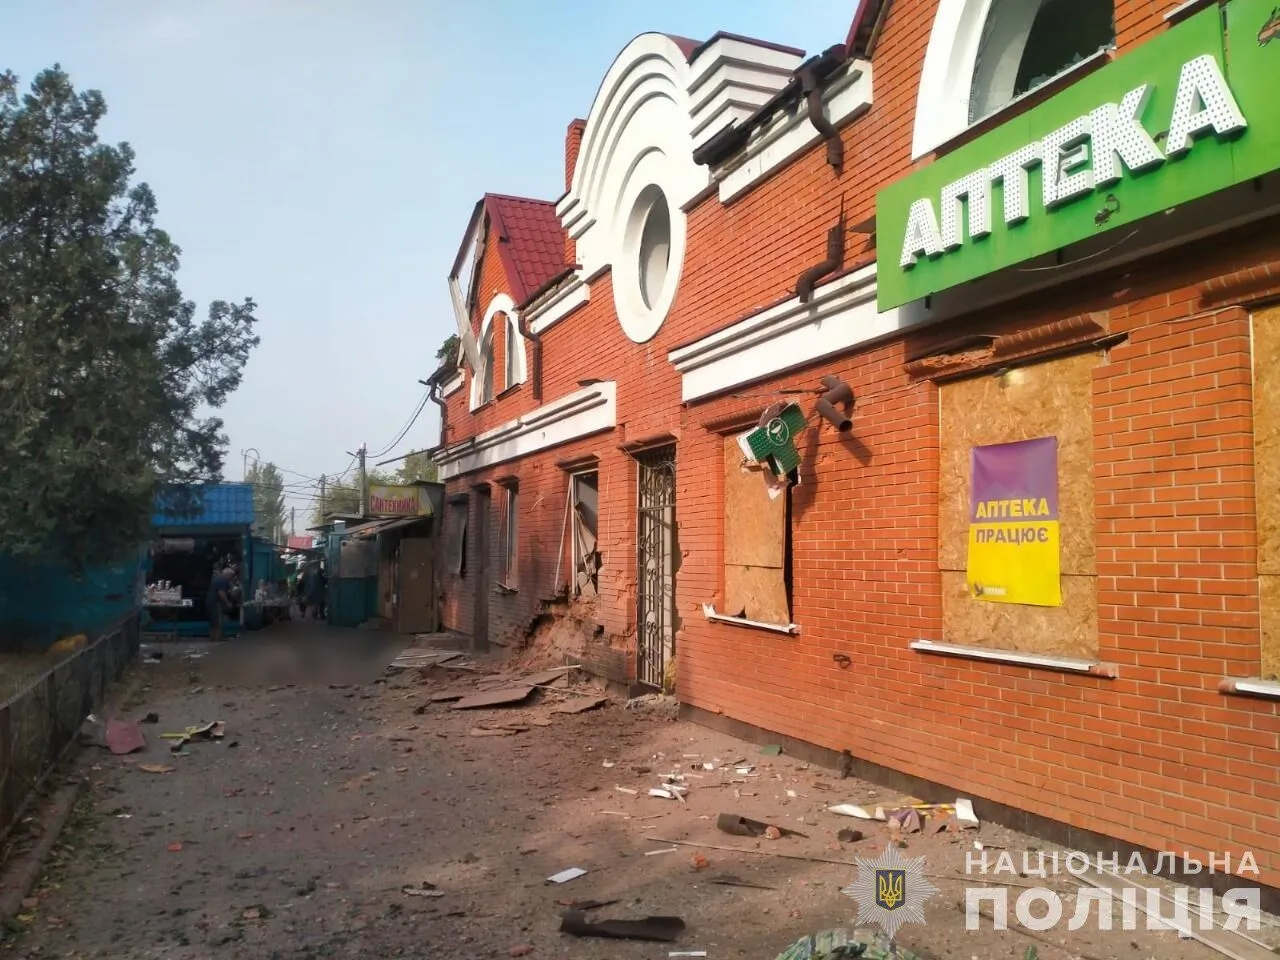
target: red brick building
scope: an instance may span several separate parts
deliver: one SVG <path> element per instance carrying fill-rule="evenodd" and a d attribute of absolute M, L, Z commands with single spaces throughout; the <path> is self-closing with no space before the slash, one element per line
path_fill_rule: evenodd
<path fill-rule="evenodd" d="M 451 275 L 464 347 L 441 392 L 448 413 L 439 458 L 447 485 L 446 624 L 487 643 L 515 644 L 554 618 L 568 618 L 583 662 L 620 683 L 673 687 L 689 716 L 823 757 L 848 750 L 869 775 L 936 797 L 973 796 L 979 812 L 1087 850 L 1137 848 L 1256 861 L 1265 885 L 1280 886 L 1280 618 L 1280 317 L 1280 182 L 1280 106 L 1266 91 L 1277 75 L 1268 0 L 1195 1 L 1172 11 L 1142 0 L 860 0 L 848 38 L 819 56 L 724 34 L 703 43 L 646 33 L 620 52 L 585 119 L 568 127 L 565 193 L 556 203 L 488 196 L 479 203 Z M 975 453 L 1048 437 L 1056 450 L 1052 601 L 1009 604 L 974 581 Z M 779 483 L 744 436 L 762 427 L 799 469 Z M 769 432 L 798 404 L 791 437 Z"/>

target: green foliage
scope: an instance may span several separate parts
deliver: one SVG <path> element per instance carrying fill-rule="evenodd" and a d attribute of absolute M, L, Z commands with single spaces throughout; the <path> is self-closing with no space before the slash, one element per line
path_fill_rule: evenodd
<path fill-rule="evenodd" d="M 438 351 L 437 350 L 436 358 L 440 366 L 455 363 L 460 347 L 460 340 L 457 334 L 452 334 L 447 337 Z"/>
<path fill-rule="evenodd" d="M 323 505 L 317 502 L 313 508 L 312 517 L 312 525 L 321 525 L 327 515 L 359 515 L 361 500 L 358 477 L 349 481 L 331 482 L 327 487 Z M 369 485 L 380 484 L 394 484 L 401 482 L 396 475 L 384 472 L 375 468 L 368 470 L 368 481 Z"/>
<path fill-rule="evenodd" d="M 425 452 L 413 453 L 405 459 L 397 472 L 396 483 L 407 484 L 420 481 L 428 481 L 435 482 L 438 478 L 438 467 Z"/>
<path fill-rule="evenodd" d="M 283 542 L 286 520 L 286 514 L 283 477 L 277 467 L 272 463 L 257 462 L 247 471 L 245 480 L 253 486 L 253 491 L 255 518 L 254 533 L 277 543 Z"/>
<path fill-rule="evenodd" d="M 0 553 L 83 565 L 130 554 L 145 538 L 158 484 L 190 484 L 219 481 L 225 444 L 222 421 L 212 414 L 238 386 L 249 354 L 256 345 L 254 302 L 213 302 L 202 320 L 176 284 L 180 250 L 156 223 L 156 199 L 145 184 L 132 184 L 135 154 L 127 144 L 106 145 L 96 135 L 107 105 L 98 91 L 77 92 L 60 66 L 39 74 L 24 96 L 13 73 L 0 74 L 0 392 L 0 444 L 9 467 L 0 478 Z"/>

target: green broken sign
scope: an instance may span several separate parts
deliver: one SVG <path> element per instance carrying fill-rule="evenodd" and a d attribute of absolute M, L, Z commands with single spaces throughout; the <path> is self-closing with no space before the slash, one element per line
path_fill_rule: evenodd
<path fill-rule="evenodd" d="M 789 403 L 771 417 L 761 418 L 763 422 L 740 439 L 740 444 L 748 457 L 758 462 L 765 463 L 777 478 L 785 478 L 800 466 L 801 458 L 794 439 L 807 425 L 799 404 Z"/>

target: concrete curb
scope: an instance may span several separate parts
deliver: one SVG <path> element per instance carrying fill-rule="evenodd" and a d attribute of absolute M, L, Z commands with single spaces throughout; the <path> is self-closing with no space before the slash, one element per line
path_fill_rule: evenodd
<path fill-rule="evenodd" d="M 34 846 L 8 863 L 0 877 L 0 924 L 6 924 L 22 911 L 22 900 L 26 899 L 37 882 L 45 862 L 61 835 L 75 807 L 87 785 L 87 780 L 76 779 L 60 788 L 49 801 L 40 805 L 40 817 L 43 833 Z"/>

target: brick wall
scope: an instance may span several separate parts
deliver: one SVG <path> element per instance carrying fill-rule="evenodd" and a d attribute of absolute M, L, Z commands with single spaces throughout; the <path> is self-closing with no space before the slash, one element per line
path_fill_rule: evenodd
<path fill-rule="evenodd" d="M 1280 844 L 1265 820 L 1280 808 L 1280 715 L 1275 704 L 1220 695 L 1218 680 L 1258 672 L 1259 629 L 1254 522 L 1248 321 L 1230 291 L 1247 280 L 1253 297 L 1280 254 L 1273 228 L 1216 240 L 1211 255 L 1159 258 L 948 325 L 951 330 L 1012 331 L 1086 313 L 1128 339 L 1111 347 L 1093 382 L 1100 657 L 1120 667 L 1114 680 L 918 654 L 907 647 L 916 638 L 944 640 L 938 563 L 938 396 L 933 383 L 911 381 L 902 366 L 919 338 L 900 340 L 734 391 L 733 395 L 684 407 L 667 351 L 792 294 L 798 274 L 824 257 L 826 232 L 843 206 L 851 224 L 872 215 L 876 188 L 907 173 L 917 85 L 935 2 L 896 0 L 875 53 L 875 107 L 843 132 L 847 162 L 837 175 L 817 148 L 727 207 L 712 196 L 689 214 L 689 243 L 675 307 L 653 341 L 637 346 L 617 326 L 608 274 L 593 283 L 590 303 L 544 335 L 544 402 L 574 391 L 583 377 L 618 380 L 618 430 L 449 482 L 449 493 L 516 475 L 524 508 L 519 595 L 493 599 L 492 629 L 515 637 L 570 577 L 554 577 L 568 481 L 556 463 L 592 454 L 600 459 L 600 669 L 634 675 L 636 469 L 623 446 L 675 436 L 681 563 L 677 586 L 679 695 L 688 704 L 945 784 L 953 789 L 1142 844 L 1200 854 L 1253 851 L 1269 884 L 1280 884 Z M 844 378 L 859 397 L 851 436 L 820 425 L 806 439 L 804 480 L 793 496 L 793 619 L 802 626 L 797 638 L 706 621 L 700 605 L 722 598 L 723 443 L 711 425 L 754 417 L 784 389 L 811 388 L 828 372 Z M 519 389 L 469 418 L 462 390 L 451 399 L 452 440 L 498 425 L 529 407 Z M 1116 5 L 1122 50 L 1163 28 L 1162 9 L 1128 0 Z M 467 583 L 447 585 L 446 621 L 462 629 L 468 615 Z M 852 240 L 844 268 L 871 262 L 875 254 Z M 501 490 L 495 487 L 493 537 L 500 533 Z"/>

